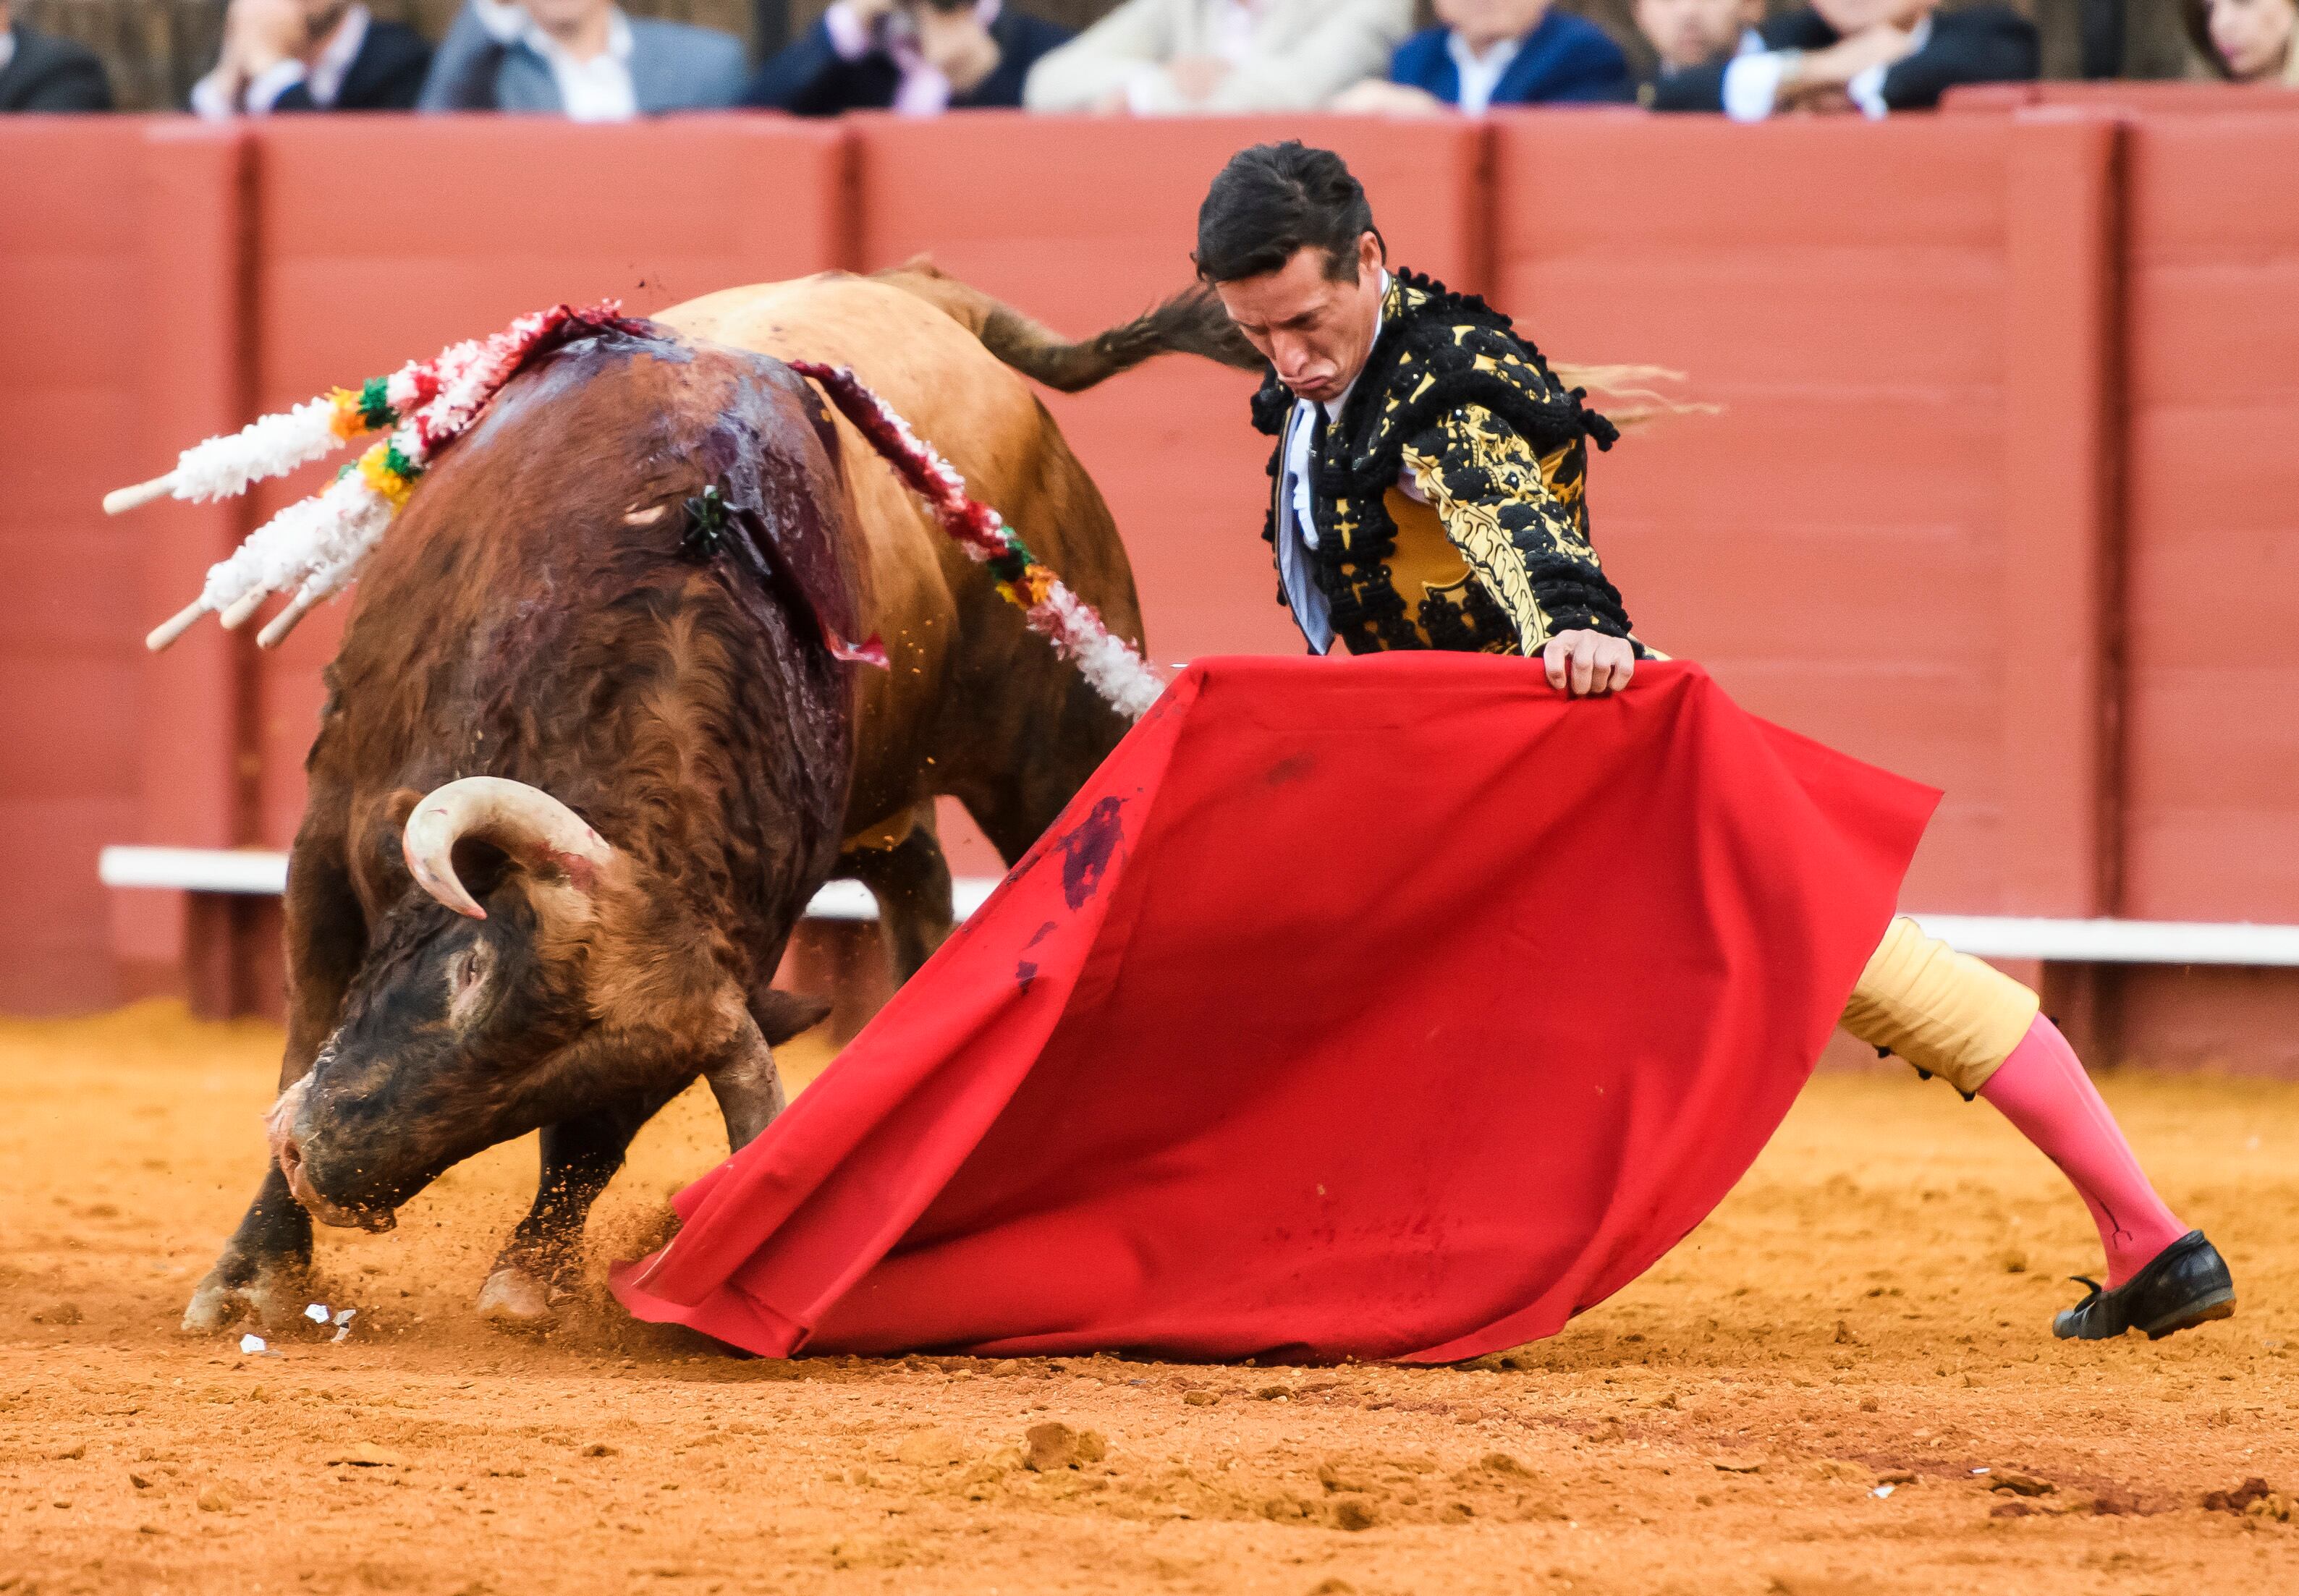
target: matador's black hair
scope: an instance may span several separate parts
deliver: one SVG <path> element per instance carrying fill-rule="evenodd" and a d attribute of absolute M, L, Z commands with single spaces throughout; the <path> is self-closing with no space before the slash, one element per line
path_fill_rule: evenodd
<path fill-rule="evenodd" d="M 1214 182 L 1200 209 L 1195 260 L 1200 277 L 1209 283 L 1232 282 L 1282 269 L 1301 248 L 1315 246 L 1324 252 L 1326 276 L 1333 281 L 1354 281 L 1357 274 L 1358 240 L 1368 231 L 1380 238 L 1364 188 L 1336 153 L 1291 141 L 1251 146 L 1232 157 Z"/>

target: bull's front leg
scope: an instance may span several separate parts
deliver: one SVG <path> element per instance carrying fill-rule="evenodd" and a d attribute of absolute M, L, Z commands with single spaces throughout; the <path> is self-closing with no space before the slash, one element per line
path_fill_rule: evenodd
<path fill-rule="evenodd" d="M 581 1291 L 584 1265 L 584 1232 L 590 1208 L 624 1163 L 629 1142 L 675 1092 L 650 1095 L 629 1107 L 566 1121 L 541 1131 L 542 1172 L 535 1202 L 501 1252 L 477 1300 L 480 1317 L 506 1329 L 544 1329 L 555 1321 L 560 1307 Z M 753 1001 L 732 1046 L 701 1071 L 726 1119 L 730 1151 L 740 1152 L 782 1111 L 785 1098 L 768 1036 L 784 1039 L 820 1021 L 827 1005 L 771 989 Z"/>
<path fill-rule="evenodd" d="M 650 1096 L 632 1105 L 576 1118 L 544 1128 L 540 1134 L 542 1169 L 535 1201 L 500 1253 L 477 1298 L 481 1318 L 506 1329 L 542 1329 L 554 1323 L 560 1307 L 582 1291 L 585 1225 L 593 1204 L 623 1165 L 631 1139 L 675 1093 Z"/>
<path fill-rule="evenodd" d="M 307 1300 L 312 1240 L 311 1220 L 274 1162 L 267 1170 L 256 1196 L 213 1267 L 199 1285 L 181 1322 L 184 1332 L 209 1335 L 227 1328 L 243 1318 L 252 1318 L 272 1331 L 292 1325 Z"/>
<path fill-rule="evenodd" d="M 284 910 L 288 975 L 288 1032 L 278 1084 L 282 1092 L 306 1075 L 338 1019 L 344 997 L 365 949 L 365 922 L 339 855 L 311 840 L 314 827 L 309 820 L 295 852 Z M 199 1285 L 181 1322 L 186 1333 L 214 1334 L 247 1317 L 275 1331 L 295 1325 L 309 1299 L 312 1222 L 274 1161 L 269 1163 L 254 1199 L 211 1270 Z"/>

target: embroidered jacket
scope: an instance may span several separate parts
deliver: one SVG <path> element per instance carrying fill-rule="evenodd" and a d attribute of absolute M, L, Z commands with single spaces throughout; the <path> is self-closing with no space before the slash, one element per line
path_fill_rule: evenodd
<path fill-rule="evenodd" d="M 1620 595 L 1605 575 L 1589 541 L 1585 492 L 1588 437 L 1608 448 L 1615 429 L 1559 384 L 1534 346 L 1514 332 L 1508 318 L 1425 277 L 1394 272 L 1379 337 L 1341 414 L 1315 449 L 1308 475 L 1319 543 L 1308 555 L 1336 633 L 1354 653 L 1417 648 L 1535 655 L 1556 633 L 1577 628 L 1631 637 Z M 1264 537 L 1274 545 L 1284 488 L 1284 433 L 1294 399 L 1272 373 L 1253 401 L 1256 428 L 1280 440 L 1269 467 L 1274 487 Z M 1409 479 L 1424 504 L 1399 485 Z"/>

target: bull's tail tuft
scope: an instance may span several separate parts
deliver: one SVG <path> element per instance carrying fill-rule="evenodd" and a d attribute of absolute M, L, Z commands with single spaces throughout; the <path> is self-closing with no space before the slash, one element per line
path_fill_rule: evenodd
<path fill-rule="evenodd" d="M 1193 354 L 1237 369 L 1257 373 L 1266 370 L 1266 362 L 1237 330 L 1212 291 L 1201 285 L 1183 291 L 1130 321 L 1074 343 L 1005 303 L 941 271 L 928 257 L 922 255 L 878 276 L 880 279 L 933 302 L 970 329 L 994 356 L 1030 377 L 1064 393 L 1083 391 L 1164 352 Z"/>

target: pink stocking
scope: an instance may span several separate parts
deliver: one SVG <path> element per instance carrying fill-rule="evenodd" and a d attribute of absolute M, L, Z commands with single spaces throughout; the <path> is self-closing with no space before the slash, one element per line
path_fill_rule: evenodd
<path fill-rule="evenodd" d="M 2107 1259 L 2107 1288 L 2116 1289 L 2186 1231 L 2157 1195 L 2074 1052 L 2054 1025 L 2040 1013 L 2019 1045 L 1979 1092 L 2062 1170 L 2082 1197 L 2097 1227 Z"/>

